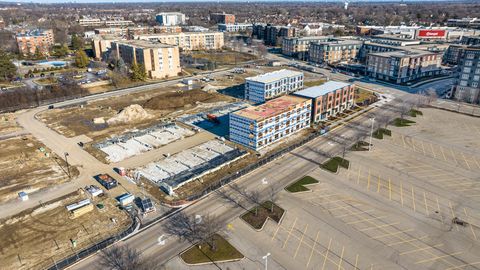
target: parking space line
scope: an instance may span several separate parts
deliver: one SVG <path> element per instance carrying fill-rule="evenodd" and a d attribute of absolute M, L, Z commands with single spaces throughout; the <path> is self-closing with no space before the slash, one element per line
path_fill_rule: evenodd
<path fill-rule="evenodd" d="M 392 189 L 391 180 L 389 177 L 388 181 L 389 187 L 389 199 L 392 200 Z"/>
<path fill-rule="evenodd" d="M 358 170 L 357 180 L 357 184 L 359 184 L 360 180 L 360 177 L 361 167 L 359 167 Z"/>
<path fill-rule="evenodd" d="M 411 250 L 404 252 L 398 254 L 401 255 L 406 255 L 412 253 L 414 253 L 420 251 L 424 251 L 428 249 L 431 249 L 443 246 L 443 244 L 436 244 L 438 245 L 430 246 L 429 246 L 422 248 Z"/>
<path fill-rule="evenodd" d="M 357 265 L 358 267 L 358 260 L 359 256 L 357 253 L 355 259 L 354 269 L 358 269 Z"/>
<path fill-rule="evenodd" d="M 433 147 L 432 143 L 430 143 L 430 147 L 434 158 L 436 159 L 436 154 Z"/>
<path fill-rule="evenodd" d="M 380 182 L 381 180 L 380 175 L 376 176 L 378 177 L 377 186 L 377 193 L 381 192 L 380 191 L 380 184 L 381 186 Z"/>
<path fill-rule="evenodd" d="M 403 182 L 400 182 L 400 191 L 401 203 L 402 207 L 404 206 L 403 193 Z"/>
<path fill-rule="evenodd" d="M 463 152 L 460 152 L 469 170 L 471 170 L 471 168 Z"/>
<path fill-rule="evenodd" d="M 472 223 L 470 218 L 467 212 L 466 208 L 464 208 L 464 211 L 466 218 L 467 216 L 468 222 L 470 226 L 471 231 L 476 241 L 477 239 L 477 237 L 474 231 Z"/>
<path fill-rule="evenodd" d="M 341 265 L 343 261 L 344 250 L 344 246 L 342 246 L 342 249 L 339 263 L 338 264 L 338 270 L 341 270 Z"/>
<path fill-rule="evenodd" d="M 425 191 L 424 190 L 423 194 L 425 206 L 426 213 L 427 217 L 429 215 L 427 202 L 426 195 Z"/>
<path fill-rule="evenodd" d="M 414 231 L 413 229 L 406 229 L 408 230 L 403 230 L 394 232 L 381 235 L 373 237 L 371 238 L 373 239 L 378 240 L 378 239 L 390 236 L 393 236 L 404 233 Z"/>
<path fill-rule="evenodd" d="M 423 151 L 423 155 L 426 156 L 426 153 L 423 141 L 419 141 L 421 142 L 422 149 Z"/>
<path fill-rule="evenodd" d="M 363 222 L 369 221 L 376 220 L 388 217 L 386 216 L 378 216 L 380 217 L 375 217 L 366 219 L 358 220 L 351 222 L 346 223 L 346 224 L 351 225 L 357 224 Z"/>
<path fill-rule="evenodd" d="M 474 263 L 470 263 L 457 266 L 445 269 L 448 270 L 452 270 L 461 269 L 467 266 L 471 266 L 475 265 L 480 264 L 480 262 L 476 262 Z"/>
<path fill-rule="evenodd" d="M 296 223 L 298 218 L 295 218 L 294 223 L 292 225 L 291 229 L 290 229 L 286 239 L 285 240 L 284 245 L 283 243 L 282 250 L 286 245 L 286 244 L 290 237 L 292 231 L 295 226 Z"/>
<path fill-rule="evenodd" d="M 475 156 L 472 156 L 474 161 L 475 161 L 476 164 L 479 169 L 480 169 L 480 165 Z"/>
<path fill-rule="evenodd" d="M 392 222 L 394 223 L 382 224 L 384 225 L 374 226 L 370 227 L 359 230 L 360 231 L 362 232 L 367 231 L 372 229 L 376 229 L 381 228 L 392 226 L 399 224 L 399 222 Z"/>
<path fill-rule="evenodd" d="M 308 266 L 310 263 L 313 253 L 315 249 L 316 244 L 319 236 L 320 231 L 317 231 L 316 237 L 313 245 L 312 248 L 309 258 L 309 259 L 306 265 L 306 268 L 308 268 Z"/>
<path fill-rule="evenodd" d="M 424 235 L 426 236 L 423 236 L 419 238 L 413 238 L 408 240 L 404 240 L 390 244 L 386 245 L 389 247 L 394 246 L 399 244 L 410 243 L 415 241 L 419 241 L 424 239 L 428 237 L 428 235 Z"/>
<path fill-rule="evenodd" d="M 441 152 L 443 156 L 445 162 L 446 161 L 447 161 L 444 151 L 442 146 L 440 145 Z"/>
<path fill-rule="evenodd" d="M 416 212 L 416 208 L 415 199 L 414 190 L 413 186 L 411 186 L 412 198 L 413 208 L 414 212 Z"/>
<path fill-rule="evenodd" d="M 417 264 L 421 264 L 423 263 L 435 261 L 439 259 L 443 259 L 444 258 L 453 256 L 461 254 L 463 252 L 456 252 L 454 253 L 448 254 L 441 256 L 434 257 L 429 259 L 421 260 L 414 263 Z"/>
<path fill-rule="evenodd" d="M 326 262 L 331 245 L 332 239 L 331 237 L 329 241 L 328 247 L 324 256 L 324 262 L 323 260 L 322 270 L 326 269 L 325 268 Z"/>
<path fill-rule="evenodd" d="M 444 224 L 443 215 L 440 214 L 441 210 L 440 211 L 440 206 L 438 198 L 438 195 L 436 198 L 437 208 L 437 210 L 440 215 L 442 223 L 443 224 Z"/>
<path fill-rule="evenodd" d="M 273 241 L 277 234 L 281 226 L 280 222 L 279 224 L 278 222 L 277 228 L 274 234 L 273 235 L 271 240 Z"/>
<path fill-rule="evenodd" d="M 337 216 L 334 217 L 338 218 L 341 218 L 349 216 L 356 216 L 367 213 L 374 212 L 374 209 L 368 209 L 370 210 L 363 211 L 359 211 L 355 213 L 351 213 Z"/>
<path fill-rule="evenodd" d="M 304 237 L 308 227 L 308 224 L 306 224 L 305 228 L 302 234 L 300 241 L 298 245 L 295 253 L 293 258 L 295 259 L 298 253 L 299 249 L 302 244 Z"/>
<path fill-rule="evenodd" d="M 370 184 L 371 172 L 369 167 L 368 172 L 368 177 L 367 186 L 367 190 L 369 190 Z"/>
<path fill-rule="evenodd" d="M 403 145 L 405 149 L 407 146 L 405 140 L 405 136 L 402 134 Z"/>
<path fill-rule="evenodd" d="M 454 159 L 456 164 L 458 165 L 459 164 L 453 151 L 452 148 L 449 148 L 452 155 Z"/>

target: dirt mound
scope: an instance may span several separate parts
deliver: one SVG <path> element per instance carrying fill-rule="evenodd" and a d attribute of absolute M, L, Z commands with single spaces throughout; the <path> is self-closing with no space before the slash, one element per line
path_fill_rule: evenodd
<path fill-rule="evenodd" d="M 131 122 L 138 121 L 150 118 L 151 116 L 148 112 L 144 110 L 142 106 L 137 104 L 133 104 L 128 106 L 121 110 L 118 114 L 111 118 L 107 120 L 107 123 L 110 124 L 127 123 Z"/>
<path fill-rule="evenodd" d="M 201 90 L 189 90 L 191 91 L 179 92 L 172 92 L 160 95 L 152 98 L 148 100 L 144 103 L 144 107 L 149 109 L 158 110 L 164 110 L 181 108 L 187 105 L 193 105 L 197 102 L 215 102 L 219 100 L 218 94 L 208 93 Z"/>

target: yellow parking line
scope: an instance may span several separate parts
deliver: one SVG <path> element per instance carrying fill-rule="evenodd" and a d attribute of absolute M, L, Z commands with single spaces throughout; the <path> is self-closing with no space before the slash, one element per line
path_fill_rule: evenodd
<path fill-rule="evenodd" d="M 283 243 L 282 250 L 286 245 L 286 244 L 290 237 L 292 231 L 297 221 L 297 218 L 295 218 L 294 222 L 291 227 L 291 229 L 290 229 L 286 239 L 285 240 L 284 245 Z"/>
<path fill-rule="evenodd" d="M 374 217 L 372 218 L 359 220 L 347 223 L 345 224 L 352 225 L 357 224 L 363 222 L 375 220 L 385 218 L 388 216 L 380 216 L 378 217 Z"/>
<path fill-rule="evenodd" d="M 402 207 L 404 206 L 403 193 L 403 182 L 401 182 L 400 185 L 400 191 L 401 203 Z"/>
<path fill-rule="evenodd" d="M 425 206 L 426 213 L 427 217 L 429 215 L 427 202 L 426 195 L 425 191 L 424 190 L 423 194 Z"/>
<path fill-rule="evenodd" d="M 414 189 L 412 185 L 411 190 L 412 194 L 412 198 L 413 208 L 414 212 L 416 212 L 416 207 L 415 200 Z"/>
<path fill-rule="evenodd" d="M 470 263 L 457 266 L 445 269 L 448 270 L 452 270 L 461 269 L 467 266 L 471 266 L 475 265 L 480 264 L 480 262 L 476 262 L 474 263 Z"/>
<path fill-rule="evenodd" d="M 443 216 L 440 212 L 441 211 L 440 208 L 438 197 L 437 195 L 436 200 L 438 213 L 439 213 L 441 218 L 442 224 L 444 223 Z"/>
<path fill-rule="evenodd" d="M 315 249 L 315 246 L 317 242 L 319 234 L 320 231 L 317 231 L 317 234 L 313 245 L 312 248 L 309 258 L 309 259 L 306 265 L 306 268 L 308 268 L 308 266 L 310 263 L 313 253 Z"/>
<path fill-rule="evenodd" d="M 446 254 L 448 255 L 439 256 L 428 259 L 422 260 L 415 262 L 415 264 L 420 264 L 433 261 L 437 261 L 436 260 L 448 257 L 450 257 L 461 254 L 463 252 L 454 252 L 456 253 Z"/>
<path fill-rule="evenodd" d="M 456 164 L 458 165 L 458 162 L 454 153 L 452 149 L 450 147 L 450 151 L 454 159 Z"/>
<path fill-rule="evenodd" d="M 371 212 L 374 212 L 374 209 L 368 209 L 370 210 L 363 211 L 359 211 L 355 213 L 351 213 L 337 216 L 334 217 L 338 218 L 341 218 L 349 216 L 357 216 L 363 214 L 367 214 Z"/>
<path fill-rule="evenodd" d="M 444 153 L 443 147 L 441 146 L 440 145 L 441 152 L 443 156 L 445 162 L 446 161 L 447 161 L 446 157 Z"/>
<path fill-rule="evenodd" d="M 407 240 L 405 240 L 397 242 L 390 244 L 386 245 L 389 247 L 394 246 L 399 244 L 410 243 L 415 241 L 419 241 L 424 239 L 428 237 L 428 235 L 424 235 L 426 236 L 423 236 L 419 238 L 415 238 Z"/>
<path fill-rule="evenodd" d="M 344 250 L 344 245 L 342 248 L 340 259 L 338 266 L 338 270 L 341 270 L 341 265 L 343 260 Z"/>
<path fill-rule="evenodd" d="M 391 233 L 389 233 L 374 237 L 371 239 L 378 239 L 390 236 L 394 236 L 400 234 L 413 231 L 413 229 L 410 229 L 406 230 L 398 231 Z"/>
<path fill-rule="evenodd" d="M 369 168 L 368 173 L 368 177 L 367 186 L 367 190 L 369 190 L 370 186 L 371 172 Z"/>
<path fill-rule="evenodd" d="M 415 144 L 413 138 L 411 138 L 412 145 L 414 153 L 415 151 L 416 153 Z"/>
<path fill-rule="evenodd" d="M 365 228 L 360 230 L 361 232 L 366 231 L 373 229 L 383 228 L 386 227 L 393 226 L 398 224 L 398 222 L 394 222 L 394 223 L 385 224 L 373 227 L 371 227 Z"/>
<path fill-rule="evenodd" d="M 379 174 L 378 176 L 377 187 L 377 193 L 381 192 L 380 191 L 380 183 L 381 179 Z"/>
<path fill-rule="evenodd" d="M 301 237 L 300 241 L 298 245 L 295 253 L 293 258 L 295 259 L 298 253 L 300 247 L 303 241 L 305 233 L 306 233 L 308 226 L 308 224 L 306 224 L 305 228 Z"/>
<path fill-rule="evenodd" d="M 388 179 L 389 185 L 389 199 L 392 200 L 392 190 L 391 179 L 390 178 Z"/>
<path fill-rule="evenodd" d="M 436 244 L 438 245 L 430 246 L 429 246 L 422 248 L 412 250 L 400 253 L 398 254 L 401 255 L 406 255 L 412 253 L 414 253 L 420 251 L 424 251 L 428 249 L 431 249 L 443 246 L 443 244 Z"/>
<path fill-rule="evenodd" d="M 436 158 L 436 155 L 432 144 L 430 143 L 431 150 L 434 158 Z"/>
<path fill-rule="evenodd" d="M 277 228 L 274 234 L 273 235 L 271 240 L 273 241 L 277 234 L 281 226 L 280 222 L 279 224 L 278 222 Z"/>
<path fill-rule="evenodd" d="M 426 156 L 426 153 L 423 141 L 420 141 L 421 143 L 422 148 L 424 156 Z"/>
<path fill-rule="evenodd" d="M 475 156 L 473 156 L 473 160 L 474 160 L 478 168 L 480 169 L 480 165 Z"/>
<path fill-rule="evenodd" d="M 328 256 L 329 250 L 331 246 L 332 238 L 330 238 L 328 246 L 325 254 L 323 263 L 322 268 L 322 270 L 326 269 L 325 268 L 326 262 Z"/>
<path fill-rule="evenodd" d="M 359 167 L 358 170 L 357 180 L 357 184 L 359 184 L 360 180 L 360 177 L 361 167 Z"/>
<path fill-rule="evenodd" d="M 464 208 L 464 211 L 465 215 L 469 221 L 470 228 L 473 235 L 475 239 L 476 241 L 477 239 L 477 237 L 473 228 L 473 226 L 471 222 L 468 214 L 466 208 Z"/>
<path fill-rule="evenodd" d="M 469 170 L 471 170 L 471 168 L 463 152 L 460 152 Z"/>
<path fill-rule="evenodd" d="M 402 137 L 404 148 L 408 147 L 407 146 L 405 141 L 405 137 L 402 133 Z"/>

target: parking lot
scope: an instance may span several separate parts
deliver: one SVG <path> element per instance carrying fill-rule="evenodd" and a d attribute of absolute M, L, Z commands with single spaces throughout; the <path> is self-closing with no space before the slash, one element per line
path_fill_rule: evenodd
<path fill-rule="evenodd" d="M 480 178 L 480 155 L 476 142 L 459 139 L 478 136 L 479 120 L 462 115 L 446 116 L 444 111 L 426 109 L 424 117 L 431 120 L 440 117 L 457 121 L 448 125 L 427 125 L 420 115 L 414 120 L 418 123 L 410 127 L 390 127 L 393 136 L 385 136 L 383 140 L 373 139 L 373 151 L 349 152 L 346 157 L 350 162 L 350 167 L 333 174 L 318 168 L 308 174 L 320 182 L 309 187 L 310 191 L 293 194 L 283 191 L 279 194 L 277 203 L 287 211 L 280 224 L 269 221 L 260 233 L 248 228 L 242 233 L 249 245 L 259 247 L 272 253 L 272 259 L 278 268 L 295 269 L 478 269 L 480 265 Z M 238 227 L 243 227 L 244 222 L 237 219 L 234 224 Z"/>

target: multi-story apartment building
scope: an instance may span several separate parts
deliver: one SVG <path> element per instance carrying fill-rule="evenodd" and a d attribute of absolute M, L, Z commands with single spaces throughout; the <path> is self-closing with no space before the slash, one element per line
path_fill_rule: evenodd
<path fill-rule="evenodd" d="M 297 28 L 290 26 L 277 26 L 269 24 L 254 24 L 252 28 L 252 35 L 257 37 L 258 39 L 262 39 L 266 45 L 271 45 L 273 46 L 282 45 L 281 41 L 285 38 L 291 37 L 295 37 L 297 34 Z"/>
<path fill-rule="evenodd" d="M 245 89 L 245 99 L 257 103 L 264 102 L 267 100 L 302 89 L 304 76 L 302 72 L 283 69 L 260 75 L 253 77 L 246 78 Z"/>
<path fill-rule="evenodd" d="M 95 18 L 84 18 L 78 20 L 79 25 L 86 27 L 96 27 L 100 26 L 113 27 L 124 27 L 134 25 L 133 21 L 120 19 L 116 20 L 103 20 Z"/>
<path fill-rule="evenodd" d="M 439 75 L 441 71 L 440 67 L 441 63 L 441 55 L 431 52 L 410 49 L 410 50 L 386 52 L 380 53 L 371 53 L 367 55 L 367 75 L 377 79 L 398 83 L 405 83 L 425 77 Z"/>
<path fill-rule="evenodd" d="M 354 103 L 355 90 L 355 86 L 356 85 L 337 81 L 329 81 L 321 85 L 307 88 L 294 93 L 294 95 L 306 98 L 312 99 L 312 109 L 311 118 L 312 123 L 323 121 L 353 107 Z"/>
<path fill-rule="evenodd" d="M 92 49 L 94 54 L 94 58 L 98 60 L 105 60 L 105 58 L 106 54 L 111 47 L 112 43 L 120 40 L 122 39 L 117 36 L 107 35 L 98 35 L 92 38 Z"/>
<path fill-rule="evenodd" d="M 457 65 L 460 61 L 461 53 L 464 48 L 468 47 L 467 45 L 451 44 L 448 48 L 443 55 L 442 62 L 442 63 L 452 65 Z"/>
<path fill-rule="evenodd" d="M 282 54 L 304 60 L 308 60 L 308 54 L 309 48 L 311 43 L 316 42 L 325 42 L 335 40 L 330 36 L 312 36 L 308 37 L 297 37 L 283 38 L 282 45 Z"/>
<path fill-rule="evenodd" d="M 160 79 L 178 76 L 181 71 L 179 53 L 178 47 L 173 45 L 162 44 L 158 42 L 154 42 L 141 40 L 132 40 L 128 41 L 116 41 L 111 43 L 111 53 L 117 54 L 115 56 L 124 60 L 126 64 L 131 65 L 135 63 L 144 67 L 148 77 L 152 79 Z"/>
<path fill-rule="evenodd" d="M 108 28 L 96 28 L 93 30 L 95 34 L 95 35 L 100 36 L 107 36 L 105 35 L 112 36 L 125 36 L 127 32 L 127 28 L 110 27 Z"/>
<path fill-rule="evenodd" d="M 287 95 L 269 101 L 258 106 L 250 107 L 229 114 L 229 139 L 234 142 L 256 150 L 279 141 L 310 126 L 311 100 L 300 97 Z"/>
<path fill-rule="evenodd" d="M 463 36 L 461 39 L 461 44 L 473 46 L 474 45 L 480 45 L 480 36 Z"/>
<path fill-rule="evenodd" d="M 309 61 L 316 63 L 325 64 L 333 64 L 345 61 L 350 61 L 356 58 L 361 46 L 363 42 L 355 40 L 340 40 L 342 41 L 320 42 L 314 42 L 310 44 L 309 53 Z"/>
<path fill-rule="evenodd" d="M 362 63 L 366 63 L 367 55 L 370 53 L 385 52 L 398 51 L 403 49 L 404 48 L 392 45 L 390 45 L 382 44 L 374 42 L 369 41 L 365 41 L 361 47 L 357 56 L 357 60 Z"/>
<path fill-rule="evenodd" d="M 142 35 L 134 36 L 134 39 L 143 40 L 158 41 L 161 43 L 179 46 L 180 49 L 185 50 L 214 50 L 221 49 L 224 45 L 224 33 L 220 32 L 183 32 L 179 33 L 161 34 Z"/>
<path fill-rule="evenodd" d="M 235 24 L 235 15 L 233 14 L 229 14 L 222 12 L 224 13 L 211 13 L 210 16 L 210 21 L 211 21 L 216 24 Z"/>
<path fill-rule="evenodd" d="M 236 23 L 234 24 L 218 24 L 218 30 L 222 32 L 235 32 L 244 31 L 252 29 L 252 24 L 242 23 Z"/>
<path fill-rule="evenodd" d="M 16 40 L 19 51 L 19 53 L 24 55 L 31 54 L 35 54 L 38 50 L 45 55 L 49 53 L 49 49 L 54 45 L 54 37 L 52 29 L 45 30 L 39 29 L 35 29 L 37 30 L 19 32 L 16 36 Z"/>
<path fill-rule="evenodd" d="M 168 26 L 181 25 L 185 24 L 186 19 L 185 18 L 185 14 L 178 12 L 163 12 L 156 15 L 156 20 L 160 25 L 164 26 Z"/>
<path fill-rule="evenodd" d="M 127 28 L 127 32 L 126 34 L 128 39 L 133 39 L 135 35 L 136 36 L 141 35 L 155 34 L 170 33 L 181 33 L 183 29 L 179 26 L 155 26 L 153 27 L 131 27 Z"/>
<path fill-rule="evenodd" d="M 480 104 L 480 46 L 471 46 L 462 48 L 459 59 L 458 71 L 456 75 L 455 83 L 453 87 L 454 93 L 454 98 L 462 101 L 476 104 Z"/>

